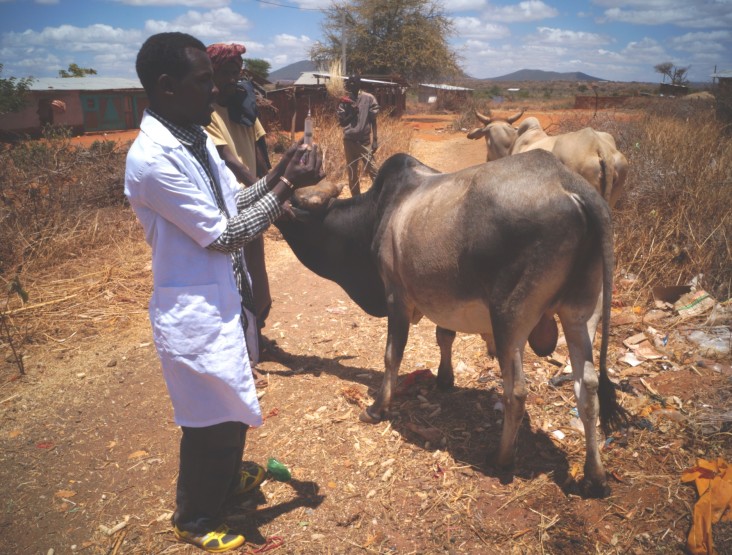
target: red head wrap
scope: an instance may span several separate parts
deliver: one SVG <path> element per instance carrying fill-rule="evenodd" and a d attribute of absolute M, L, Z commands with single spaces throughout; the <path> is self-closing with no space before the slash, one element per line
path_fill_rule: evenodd
<path fill-rule="evenodd" d="M 246 52 L 246 48 L 240 44 L 215 43 L 207 47 L 207 53 L 211 61 L 214 70 L 231 61 L 242 62 L 242 53 Z"/>

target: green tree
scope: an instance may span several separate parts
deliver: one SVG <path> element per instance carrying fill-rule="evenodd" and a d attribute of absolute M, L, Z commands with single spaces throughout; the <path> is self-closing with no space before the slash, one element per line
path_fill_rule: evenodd
<path fill-rule="evenodd" d="M 254 58 L 244 58 L 244 68 L 249 72 L 255 76 L 259 77 L 263 79 L 267 79 L 271 68 L 271 64 L 264 59 Z"/>
<path fill-rule="evenodd" d="M 18 79 L 14 77 L 2 78 L 3 64 L 0 63 L 0 115 L 18 111 L 24 107 L 27 103 L 27 93 L 33 80 L 32 77 Z"/>
<path fill-rule="evenodd" d="M 311 58 L 321 66 L 326 67 L 331 60 L 341 57 L 344 37 L 346 45 L 346 74 L 398 74 L 410 81 L 417 82 L 446 78 L 460 74 L 459 58 L 446 41 L 453 33 L 453 25 L 441 6 L 432 0 L 353 0 L 343 4 L 334 3 L 325 10 L 325 16 L 321 25 L 325 41 L 316 43 L 310 51 Z"/>
<path fill-rule="evenodd" d="M 97 70 L 90 68 L 84 68 L 80 67 L 75 63 L 70 63 L 67 70 L 59 70 L 59 77 L 66 78 L 70 78 L 83 77 L 87 75 L 97 75 Z"/>

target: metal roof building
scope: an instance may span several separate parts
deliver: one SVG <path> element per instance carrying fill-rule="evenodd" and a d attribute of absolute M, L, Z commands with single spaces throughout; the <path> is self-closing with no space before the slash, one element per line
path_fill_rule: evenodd
<path fill-rule="evenodd" d="M 445 84 L 432 84 L 427 83 L 419 85 L 418 101 L 424 103 L 438 103 L 450 100 L 455 100 L 462 101 L 473 95 L 473 89 Z"/>
<path fill-rule="evenodd" d="M 25 135 L 38 136 L 45 125 L 61 125 L 72 128 L 74 133 L 97 132 L 138 128 L 143 112 L 148 104 L 146 96 L 138 79 L 100 77 L 93 76 L 74 78 L 36 78 L 29 86 L 27 106 L 18 112 L 0 115 L 0 136 L 6 139 L 21 137 Z"/>
<path fill-rule="evenodd" d="M 112 90 L 142 90 L 143 88 L 139 80 L 135 79 L 106 77 L 90 77 L 66 78 L 40 78 L 34 79 L 29 89 L 33 91 L 43 91 L 56 90 L 61 91 L 80 90 L 89 91 Z"/>

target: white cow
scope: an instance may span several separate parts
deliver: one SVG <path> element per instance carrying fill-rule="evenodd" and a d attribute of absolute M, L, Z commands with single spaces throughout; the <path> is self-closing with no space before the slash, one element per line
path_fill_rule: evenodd
<path fill-rule="evenodd" d="M 504 119 L 485 116 L 476 111 L 476 115 L 485 127 L 473 129 L 467 136 L 471 139 L 485 137 L 487 148 L 487 161 L 536 149 L 542 149 L 551 152 L 568 167 L 581 175 L 598 190 L 612 208 L 616 203 L 623 189 L 628 169 L 628 163 L 623 154 L 617 150 L 615 140 L 609 133 L 598 131 L 588 127 L 579 131 L 553 136 L 547 135 L 535 117 L 526 118 L 517 129 L 511 125 L 523 114 L 523 110 L 514 116 Z"/>

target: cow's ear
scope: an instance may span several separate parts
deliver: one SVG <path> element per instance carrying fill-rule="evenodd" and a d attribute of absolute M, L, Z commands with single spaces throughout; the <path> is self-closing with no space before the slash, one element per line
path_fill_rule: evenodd
<path fill-rule="evenodd" d="M 484 136 L 485 136 L 485 128 L 476 128 L 472 130 L 467 134 L 467 138 L 474 140 L 478 139 Z"/>

